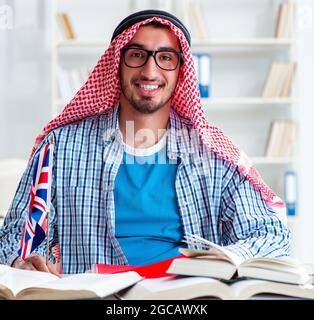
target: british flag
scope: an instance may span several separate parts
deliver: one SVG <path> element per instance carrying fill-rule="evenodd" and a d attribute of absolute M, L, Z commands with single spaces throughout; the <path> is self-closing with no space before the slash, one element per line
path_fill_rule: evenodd
<path fill-rule="evenodd" d="M 51 173 L 52 169 L 53 143 L 49 144 L 46 144 L 38 155 L 35 161 L 30 193 L 30 201 L 29 212 L 25 221 L 24 229 L 22 235 L 20 246 L 18 253 L 20 257 L 24 260 L 43 242 L 46 236 L 47 226 L 47 213 L 50 209 L 51 191 Z"/>

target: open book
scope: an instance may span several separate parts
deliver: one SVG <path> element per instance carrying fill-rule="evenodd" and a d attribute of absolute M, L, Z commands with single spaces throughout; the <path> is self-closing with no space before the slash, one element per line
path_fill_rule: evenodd
<path fill-rule="evenodd" d="M 198 236 L 192 235 L 186 235 L 186 242 L 195 245 L 201 245 L 205 250 L 197 250 L 185 248 L 180 248 L 180 252 L 188 258 L 174 259 L 166 273 L 183 275 L 204 276 L 228 280 L 231 279 L 244 277 L 282 282 L 293 284 L 304 284 L 309 282 L 310 278 L 305 268 L 295 260 L 289 257 L 277 258 L 272 258 L 262 257 L 245 260 L 225 248 L 211 242 Z"/>
<path fill-rule="evenodd" d="M 284 298 L 291 297 L 295 298 L 314 299 L 314 286 L 310 284 L 300 285 L 295 285 L 284 283 L 254 279 L 229 281 L 221 281 L 217 279 L 206 277 L 191 277 L 175 276 L 173 275 L 168 277 L 152 279 L 146 279 L 139 282 L 133 286 L 122 290 L 114 295 L 121 300 L 182 300 L 205 299 L 240 300 L 254 299 Z"/>
<path fill-rule="evenodd" d="M 61 278 L 52 274 L 38 271 L 21 270 L 4 265 L 0 265 L 0 297 L 7 299 L 14 299 L 25 300 L 36 299 L 40 300 L 45 299 L 52 299 L 56 300 L 63 299 L 95 299 L 104 298 L 113 294 L 129 286 L 130 286 L 143 279 L 138 273 L 132 271 L 128 272 L 111 275 L 84 273 L 72 275 L 66 275 Z"/>

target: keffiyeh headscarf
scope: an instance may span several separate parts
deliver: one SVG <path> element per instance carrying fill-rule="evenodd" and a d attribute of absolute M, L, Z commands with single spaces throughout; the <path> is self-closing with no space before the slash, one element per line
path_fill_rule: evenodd
<path fill-rule="evenodd" d="M 240 171 L 255 188 L 260 191 L 262 196 L 269 207 L 278 214 L 282 221 L 286 222 L 286 214 L 284 202 L 265 184 L 257 170 L 253 166 L 249 159 L 220 129 L 215 126 L 208 124 L 201 103 L 199 89 L 190 46 L 190 36 L 187 30 L 177 18 L 167 12 L 156 10 L 145 10 L 131 15 L 122 21 L 114 32 L 111 43 L 89 76 L 86 82 L 58 116 L 47 124 L 36 140 L 32 153 L 33 154 L 40 143 L 48 133 L 57 128 L 82 119 L 98 114 L 115 107 L 119 100 L 121 92 L 119 74 L 120 51 L 134 36 L 140 27 L 151 22 L 156 22 L 168 26 L 180 41 L 184 62 L 176 90 L 173 95 L 172 106 L 180 116 L 190 120 L 197 131 L 204 144 L 221 158 L 237 166 Z"/>

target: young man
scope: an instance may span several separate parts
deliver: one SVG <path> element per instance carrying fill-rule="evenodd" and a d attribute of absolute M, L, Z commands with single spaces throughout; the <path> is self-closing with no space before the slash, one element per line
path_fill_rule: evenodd
<path fill-rule="evenodd" d="M 24 174 L 0 234 L 0 261 L 18 268 L 33 269 L 56 273 L 53 263 L 46 265 L 44 257 L 45 247 L 44 243 L 25 261 L 17 257 L 24 220 L 27 214 L 31 179 L 35 157 L 44 145 L 54 137 L 55 145 L 53 172 L 50 246 L 59 248 L 64 273 L 77 273 L 90 269 L 93 263 L 144 265 L 180 255 L 178 249 L 185 245 L 182 241 L 185 234 L 190 233 L 198 235 L 224 246 L 238 255 L 247 258 L 255 256 L 269 256 L 276 257 L 288 255 L 290 248 L 290 233 L 286 226 L 282 213 L 285 209 L 284 204 L 263 182 L 256 170 L 250 166 L 247 158 L 220 130 L 207 124 L 202 108 L 190 48 L 190 35 L 181 22 L 175 17 L 163 11 L 149 10 L 136 13 L 123 20 L 115 30 L 110 47 L 101 58 L 87 82 L 64 110 L 62 114 L 47 125 L 42 135 L 38 137 L 34 153 Z"/>

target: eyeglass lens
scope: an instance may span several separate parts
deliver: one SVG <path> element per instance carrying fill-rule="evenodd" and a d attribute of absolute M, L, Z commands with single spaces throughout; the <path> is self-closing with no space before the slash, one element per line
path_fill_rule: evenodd
<path fill-rule="evenodd" d="M 134 48 L 129 48 L 125 50 L 124 57 L 125 62 L 127 66 L 132 67 L 141 67 L 147 62 L 149 54 L 146 50 Z M 168 51 L 157 51 L 155 57 L 155 61 L 160 68 L 167 70 L 172 70 L 176 69 L 179 61 L 179 57 L 177 53 L 176 52 Z"/>

